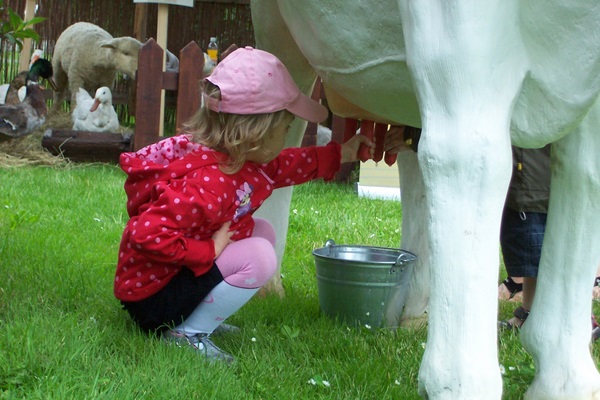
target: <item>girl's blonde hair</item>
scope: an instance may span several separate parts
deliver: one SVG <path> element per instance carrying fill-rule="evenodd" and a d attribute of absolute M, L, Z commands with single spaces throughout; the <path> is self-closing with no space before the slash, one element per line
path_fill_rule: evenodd
<path fill-rule="evenodd" d="M 262 150 L 266 134 L 272 128 L 282 123 L 287 119 L 293 119 L 293 115 L 286 110 L 279 111 L 267 114 L 255 114 L 249 115 L 222 113 L 213 112 L 204 104 L 184 126 L 185 133 L 191 133 L 195 142 L 199 143 L 219 152 L 226 154 L 229 157 L 221 162 L 221 169 L 228 174 L 238 172 L 246 161 L 247 152 Z M 207 96 L 220 99 L 220 89 L 206 80 L 204 92 Z"/>

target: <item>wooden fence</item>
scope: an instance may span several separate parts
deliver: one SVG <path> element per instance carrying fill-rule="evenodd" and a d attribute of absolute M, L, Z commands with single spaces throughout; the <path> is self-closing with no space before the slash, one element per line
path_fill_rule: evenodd
<path fill-rule="evenodd" d="M 139 61 L 145 68 L 137 70 L 136 121 L 134 140 L 134 149 L 138 149 L 155 142 L 159 139 L 160 132 L 161 90 L 176 91 L 176 132 L 180 131 L 183 124 L 200 108 L 199 83 L 203 77 L 202 72 L 204 64 L 204 56 L 199 46 L 194 42 L 190 42 L 180 53 L 180 68 L 178 73 L 162 71 L 163 56 L 164 50 L 152 38 L 144 44 L 140 52 Z"/>
<path fill-rule="evenodd" d="M 51 60 L 55 43 L 62 31 L 75 22 L 84 21 L 93 23 L 101 27 L 114 36 L 133 36 L 142 42 L 157 37 L 158 4 L 134 4 L 132 0 L 79 0 L 75 1 L 55 0 L 37 0 L 35 16 L 48 18 L 34 27 L 42 39 L 37 43 L 33 43 L 31 47 L 42 49 L 46 58 Z M 194 8 L 179 6 L 170 6 L 167 39 L 167 48 L 176 55 L 191 41 L 197 42 L 201 49 L 205 49 L 211 36 L 217 37 L 220 49 L 225 49 L 234 44 L 241 46 L 255 46 L 249 0 L 196 0 Z M 119 76 L 113 90 L 113 98 L 121 123 L 129 122 L 134 113 L 130 106 L 131 99 L 129 94 L 132 90 L 132 81 L 123 79 Z M 0 83 L 10 82 L 20 69 L 20 55 L 15 47 L 0 41 Z M 4 0 L 4 4 L 23 17 L 27 0 Z M 173 116 L 172 102 L 168 102 L 165 112 L 165 123 L 169 126 L 173 124 Z"/>
<path fill-rule="evenodd" d="M 99 133 L 67 130 L 48 130 L 42 140 L 42 146 L 54 154 L 60 154 L 75 161 L 100 161 L 117 162 L 121 152 L 135 150 L 157 141 L 161 132 L 161 94 L 163 90 L 170 92 L 176 112 L 176 130 L 182 127 L 183 123 L 191 117 L 200 106 L 198 84 L 203 77 L 204 55 L 198 44 L 192 41 L 179 52 L 180 63 L 178 72 L 163 71 L 163 50 L 154 39 L 150 39 L 140 48 L 139 65 L 145 66 L 137 71 L 135 110 L 136 117 L 135 132 L 133 136 L 104 132 Z"/>
<path fill-rule="evenodd" d="M 135 112 L 136 120 L 134 136 L 111 133 L 100 133 L 64 130 L 48 131 L 42 141 L 42 146 L 54 154 L 60 154 L 75 161 L 91 161 L 116 162 L 121 152 L 137 150 L 160 139 L 160 125 L 161 91 L 165 90 L 169 94 L 176 109 L 176 131 L 179 131 L 183 124 L 193 116 L 200 106 L 199 83 L 202 78 L 202 71 L 204 63 L 203 53 L 198 44 L 192 41 L 179 52 L 180 67 L 178 72 L 168 72 L 162 70 L 163 55 L 164 51 L 153 39 L 149 39 L 141 48 L 139 56 L 139 65 L 145 66 L 137 72 Z M 347 138 L 349 129 L 354 133 L 356 129 L 356 122 L 332 115 L 329 124 L 332 129 L 332 140 L 342 143 Z M 302 146 L 315 145 L 317 132 L 317 124 L 309 123 L 304 136 Z M 345 182 L 349 180 L 353 171 L 358 165 L 354 163 L 345 165 L 336 177 L 336 181 Z M 325 101 L 321 83 L 318 80 L 312 95 L 313 99 Z M 226 54 L 236 47 L 232 46 L 223 53 Z"/>

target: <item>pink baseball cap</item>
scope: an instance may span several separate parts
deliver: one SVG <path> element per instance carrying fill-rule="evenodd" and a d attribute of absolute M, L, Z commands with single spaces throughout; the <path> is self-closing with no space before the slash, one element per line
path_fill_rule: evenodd
<path fill-rule="evenodd" d="M 297 116 L 308 121 L 318 123 L 326 119 L 329 111 L 323 106 L 301 92 L 283 64 L 278 58 L 268 52 L 250 47 L 238 48 L 220 62 L 206 80 L 219 87 L 221 94 L 221 100 L 204 96 L 204 100 L 212 111 L 225 113 L 240 114 L 267 114 L 285 109 Z"/>

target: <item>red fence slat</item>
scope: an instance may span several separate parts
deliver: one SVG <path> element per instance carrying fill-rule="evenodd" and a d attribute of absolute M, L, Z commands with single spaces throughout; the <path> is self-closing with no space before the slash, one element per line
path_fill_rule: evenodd
<path fill-rule="evenodd" d="M 177 95 L 178 99 L 177 103 L 176 132 L 180 131 L 184 123 L 191 118 L 200 106 L 199 85 L 200 81 L 203 77 L 204 59 L 203 52 L 196 43 L 192 41 L 181 50 L 180 55 L 180 64 L 178 90 Z"/>
<path fill-rule="evenodd" d="M 139 65 L 144 67 L 138 69 L 136 81 L 136 117 L 134 141 L 134 150 L 137 150 L 156 141 L 159 135 L 160 129 L 160 117 L 162 78 L 163 49 L 151 38 L 144 44 L 140 50 L 139 59 Z"/>

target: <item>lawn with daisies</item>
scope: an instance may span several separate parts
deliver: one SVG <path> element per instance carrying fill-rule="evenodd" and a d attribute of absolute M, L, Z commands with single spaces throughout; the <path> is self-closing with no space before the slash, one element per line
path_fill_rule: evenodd
<path fill-rule="evenodd" d="M 236 357 L 235 365 L 210 364 L 188 349 L 171 346 L 138 331 L 112 294 L 112 282 L 121 233 L 127 220 L 123 187 L 125 176 L 117 167 L 103 164 L 69 165 L 57 167 L 29 166 L 0 169 L 0 394 L 0 399 L 311 399 L 418 399 L 418 372 L 427 337 L 426 328 L 389 330 L 364 326 L 351 328 L 324 315 L 320 309 L 312 250 L 323 246 L 326 240 L 332 238 L 339 244 L 398 247 L 401 236 L 401 206 L 399 202 L 358 198 L 350 185 L 314 182 L 296 187 L 290 212 L 290 231 L 282 271 L 286 297 L 255 297 L 227 322 L 241 327 L 241 334 L 215 337 L 216 344 Z M 533 361 L 521 346 L 517 335 L 506 331 L 500 335 L 500 369 L 503 374 L 505 399 L 520 399 L 534 376 Z M 501 302 L 499 318 L 507 319 L 516 304 Z M 596 359 L 600 360 L 597 343 L 593 349 Z"/>

